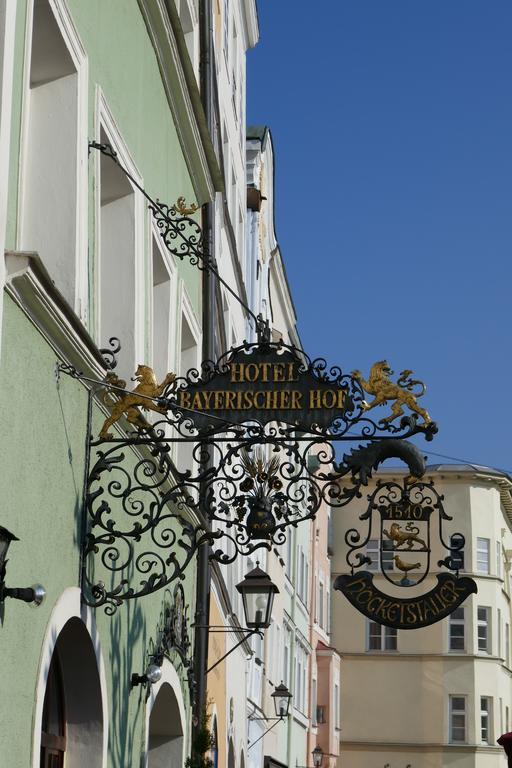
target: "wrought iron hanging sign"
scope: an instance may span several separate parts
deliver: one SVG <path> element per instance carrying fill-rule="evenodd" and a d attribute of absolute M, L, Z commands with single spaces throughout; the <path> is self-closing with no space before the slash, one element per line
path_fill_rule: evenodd
<path fill-rule="evenodd" d="M 120 343 L 111 338 L 111 350 L 102 350 L 108 373 L 104 382 L 94 382 L 69 365 L 59 363 L 59 371 L 96 385 L 89 395 L 89 431 L 84 504 L 87 523 L 84 538 L 82 585 L 85 602 L 112 613 L 126 600 L 150 594 L 183 577 L 188 564 L 202 544 L 210 545 L 210 557 L 225 565 L 262 547 L 268 549 L 285 542 L 287 528 L 314 517 L 323 503 L 338 509 L 357 497 L 381 462 L 393 456 L 405 462 L 413 479 L 422 478 L 425 468 L 423 455 L 405 438 L 421 434 L 430 441 L 438 429 L 428 413 L 418 402 L 426 387 L 406 369 L 396 379 L 385 359 L 374 364 L 367 379 L 358 371 L 346 374 L 338 367 L 328 367 L 324 359 L 311 359 L 300 349 L 282 342 L 271 342 L 268 323 L 251 311 L 219 273 L 206 248 L 200 227 L 182 198 L 172 207 L 153 199 L 122 166 L 111 146 L 91 141 L 89 147 L 111 158 L 146 198 L 165 246 L 175 256 L 211 273 L 243 307 L 257 329 L 258 343 L 245 343 L 179 377 L 171 372 L 159 383 L 150 367 L 138 365 L 133 390 L 114 372 Z M 413 522 L 398 516 L 413 491 L 427 486 L 415 483 L 393 502 L 379 501 L 382 534 L 392 546 L 399 574 L 383 574 L 396 589 L 418 583 L 428 574 L 432 549 L 430 527 L 433 514 L 444 520 L 439 499 L 429 512 L 423 500 L 413 502 L 416 517 Z M 376 601 L 389 599 L 377 592 L 372 573 L 359 570 L 337 584 L 357 608 L 383 622 L 407 624 L 411 609 L 395 598 L 396 608 L 374 609 Z M 437 592 L 441 612 L 460 604 L 463 585 L 470 594 L 470 581 L 440 574 Z M 99 397 L 110 412 L 95 437 L 92 433 L 92 398 Z M 365 545 L 350 531 L 350 546 L 359 568 L 370 563 L 358 550 Z M 334 446 L 347 440 L 356 445 L 340 458 Z M 381 418 L 375 418 L 377 406 L 390 406 Z M 376 501 L 372 501 L 365 519 L 371 521 Z M 425 609 L 419 622 L 431 619 Z M 414 553 L 414 562 L 405 559 Z"/>
<path fill-rule="evenodd" d="M 370 619 L 397 629 L 414 629 L 430 625 L 451 613 L 471 594 L 477 592 L 477 584 L 469 577 L 459 577 L 458 572 L 464 541 L 462 534 L 453 534 L 448 545 L 443 535 L 443 523 L 452 519 L 444 509 L 442 495 L 438 494 L 432 483 L 417 482 L 400 484 L 394 481 L 379 483 L 368 499 L 368 507 L 359 519 L 367 529 L 364 536 L 357 528 L 346 531 L 347 561 L 352 571 L 351 575 L 340 575 L 335 579 L 334 588 L 340 590 L 356 608 Z M 425 593 L 407 597 L 399 597 L 401 588 L 415 588 L 427 579 L 430 572 L 431 558 L 434 554 L 439 558 L 436 565 L 454 573 L 437 573 L 435 586 Z M 375 525 L 377 529 L 378 551 L 367 552 Z M 362 569 L 365 565 L 380 571 L 376 581 L 377 574 Z M 391 592 L 382 591 L 381 586 L 385 589 L 387 581 L 391 586 Z"/>

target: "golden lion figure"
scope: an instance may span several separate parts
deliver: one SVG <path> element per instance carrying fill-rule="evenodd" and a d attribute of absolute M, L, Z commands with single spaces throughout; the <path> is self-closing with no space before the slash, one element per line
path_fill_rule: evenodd
<path fill-rule="evenodd" d="M 396 543 L 396 547 L 407 545 L 408 549 L 411 550 L 415 542 L 419 544 L 425 549 L 428 549 L 425 541 L 418 536 L 419 532 L 419 528 L 416 526 L 408 525 L 405 530 L 402 530 L 400 525 L 393 523 L 390 528 L 389 532 L 385 529 L 383 529 L 383 533 L 390 539 Z"/>
<path fill-rule="evenodd" d="M 375 363 L 372 367 L 368 381 L 364 379 L 360 371 L 356 370 L 351 374 L 360 384 L 368 394 L 374 395 L 374 399 L 369 403 L 362 401 L 362 408 L 367 411 L 377 406 L 386 405 L 388 401 L 395 401 L 391 408 L 391 415 L 380 420 L 380 424 L 390 423 L 404 414 L 403 406 L 423 417 L 425 427 L 433 421 L 427 411 L 418 405 L 417 398 L 425 393 L 426 387 L 422 381 L 410 379 L 412 371 L 406 370 L 402 371 L 396 383 L 391 381 L 389 376 L 393 374 L 387 361 L 383 360 Z M 420 386 L 420 391 L 415 394 L 412 390 L 416 386 Z"/>
<path fill-rule="evenodd" d="M 167 386 L 176 379 L 176 374 L 168 373 L 161 384 L 157 384 L 156 378 L 152 369 L 145 365 L 139 365 L 134 378 L 139 382 L 132 392 L 124 394 L 118 393 L 114 390 L 107 392 L 104 398 L 105 404 L 112 408 L 112 413 L 105 421 L 99 434 L 100 439 L 110 439 L 114 435 L 107 430 L 125 414 L 128 421 L 141 429 L 149 429 L 151 425 L 140 412 L 139 407 L 146 411 L 151 410 L 164 415 L 168 409 L 147 398 L 157 398 L 161 396 Z M 126 382 L 112 373 L 107 376 L 107 384 L 126 389 Z"/>

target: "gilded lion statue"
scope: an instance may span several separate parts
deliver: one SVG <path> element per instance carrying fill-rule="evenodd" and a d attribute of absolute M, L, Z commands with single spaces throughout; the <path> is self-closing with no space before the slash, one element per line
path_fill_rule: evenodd
<path fill-rule="evenodd" d="M 424 549 L 428 549 L 425 541 L 418 536 L 419 532 L 419 527 L 409 524 L 404 531 L 398 523 L 392 523 L 389 533 L 386 529 L 383 529 L 383 533 L 391 540 L 395 542 L 397 548 L 401 546 L 407 545 L 408 549 L 410 550 L 415 542 L 422 546 Z"/>
<path fill-rule="evenodd" d="M 417 398 L 423 395 L 426 390 L 425 384 L 418 380 L 411 379 L 412 370 L 405 370 L 401 372 L 396 383 L 392 382 L 389 377 L 394 374 L 387 361 L 383 360 L 375 363 L 371 369 L 369 379 L 365 380 L 360 371 L 356 370 L 351 374 L 368 394 L 374 395 L 374 399 L 369 403 L 363 400 L 362 405 L 363 410 L 367 411 L 377 406 L 386 405 L 388 401 L 395 401 L 391 407 L 391 415 L 379 421 L 383 424 L 390 423 L 404 414 L 403 406 L 407 406 L 410 410 L 422 417 L 424 421 L 423 426 L 431 424 L 432 420 L 427 411 L 418 405 Z M 413 392 L 414 387 L 420 387 L 419 391 Z"/>
<path fill-rule="evenodd" d="M 113 434 L 109 432 L 110 427 L 124 415 L 130 423 L 141 429 L 151 429 L 151 424 L 144 418 L 139 409 L 141 408 L 145 411 L 151 410 L 164 415 L 168 410 L 163 406 L 159 405 L 156 401 L 163 393 L 166 387 L 176 379 L 176 374 L 168 373 L 162 383 L 158 384 L 153 370 L 148 366 L 140 364 L 135 374 L 135 380 L 139 382 L 133 391 L 126 393 L 116 392 L 116 390 L 109 390 L 103 398 L 104 403 L 112 409 L 112 413 L 105 421 L 99 434 L 100 439 L 107 439 L 112 438 Z M 111 373 L 107 377 L 105 384 L 126 390 L 126 381 L 119 378 L 116 374 Z"/>

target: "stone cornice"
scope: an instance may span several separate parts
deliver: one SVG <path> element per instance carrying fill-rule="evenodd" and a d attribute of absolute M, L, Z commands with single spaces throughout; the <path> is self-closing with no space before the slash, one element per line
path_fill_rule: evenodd
<path fill-rule="evenodd" d="M 209 132 L 196 79 L 188 54 L 179 22 L 176 18 L 177 12 L 172 0 L 137 0 L 155 52 L 169 106 L 174 117 L 175 126 L 198 202 L 202 204 L 213 199 L 215 191 L 223 189 L 223 181 Z"/>

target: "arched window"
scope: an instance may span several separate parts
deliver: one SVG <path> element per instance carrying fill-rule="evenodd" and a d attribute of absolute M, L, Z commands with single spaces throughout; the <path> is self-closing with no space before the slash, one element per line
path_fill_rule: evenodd
<path fill-rule="evenodd" d="M 93 644 L 85 626 L 79 618 L 72 618 L 64 626 L 55 645 L 47 677 L 41 727 L 41 751 L 40 768 L 76 768 L 87 765 L 87 768 L 101 768 L 103 749 L 103 718 L 100 682 Z"/>

